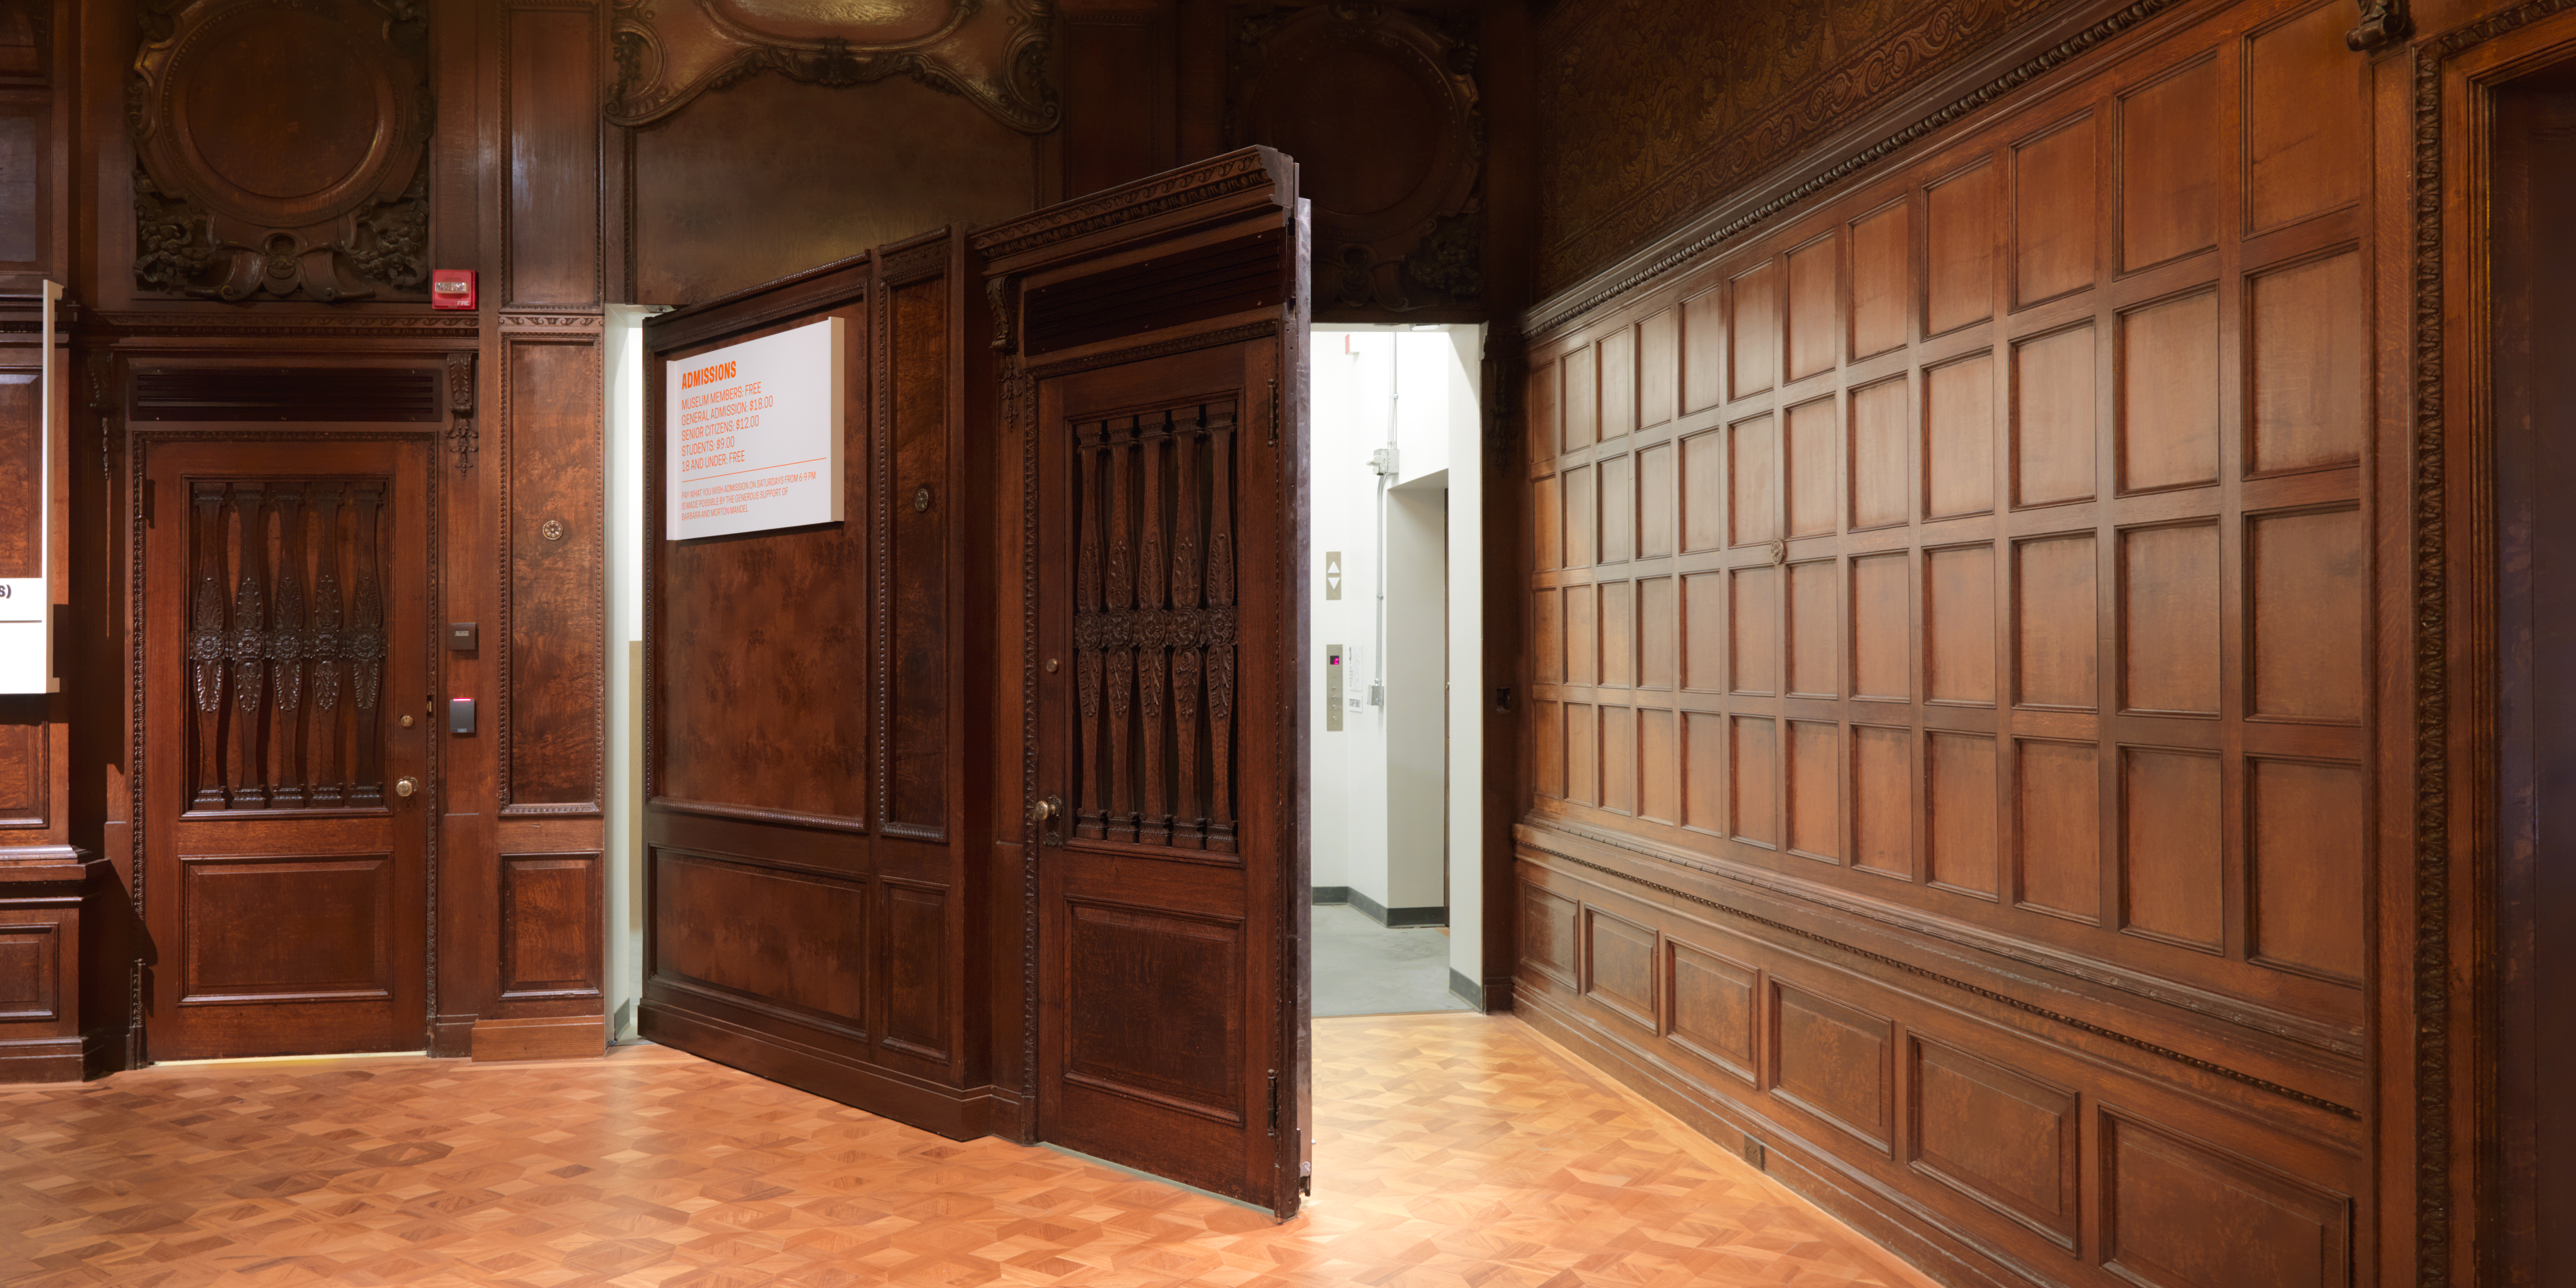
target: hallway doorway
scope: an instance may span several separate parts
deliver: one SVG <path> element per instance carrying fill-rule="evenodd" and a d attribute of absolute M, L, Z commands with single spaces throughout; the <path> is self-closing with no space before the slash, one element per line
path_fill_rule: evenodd
<path fill-rule="evenodd" d="M 1479 665 L 1481 499 L 1478 493 L 1480 326 L 1316 326 L 1311 347 L 1312 411 L 1308 473 L 1311 516 L 1309 780 L 1313 805 L 1313 1011 L 1320 1016 L 1480 1010 L 1480 938 L 1472 928 L 1478 905 L 1482 725 L 1475 703 L 1452 703 L 1452 676 L 1473 677 Z"/>

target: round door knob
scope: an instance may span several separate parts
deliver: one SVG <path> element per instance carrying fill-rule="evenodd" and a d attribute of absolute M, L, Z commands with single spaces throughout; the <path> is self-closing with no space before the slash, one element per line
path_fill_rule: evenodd
<path fill-rule="evenodd" d="M 1058 806 L 1056 799 L 1051 796 L 1034 801 L 1030 811 L 1031 824 L 1042 827 L 1056 817 Z"/>
<path fill-rule="evenodd" d="M 418 784 L 416 779 L 408 775 L 397 780 L 395 787 L 396 795 L 407 798 L 415 794 Z"/>

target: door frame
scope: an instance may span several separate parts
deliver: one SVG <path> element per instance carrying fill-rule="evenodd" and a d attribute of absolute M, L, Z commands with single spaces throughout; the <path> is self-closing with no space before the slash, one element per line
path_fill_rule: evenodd
<path fill-rule="evenodd" d="M 132 905 L 138 939 L 129 998 L 125 1068 L 151 1065 L 142 972 L 155 949 L 143 932 L 152 891 L 148 884 L 152 785 L 143 771 L 152 730 L 145 669 L 147 584 L 146 531 L 166 503 L 184 508 L 186 498 L 147 500 L 145 486 L 154 448 L 204 443 L 387 442 L 421 446 L 426 454 L 422 495 L 427 535 L 422 681 L 431 695 L 439 692 L 442 673 L 441 523 L 446 497 L 441 441 L 446 426 L 434 422 L 407 430 L 380 423 L 363 428 L 269 429 L 177 422 L 170 429 L 139 427 L 129 418 L 126 424 L 126 504 L 131 526 L 127 548 L 127 685 Z M 433 728 L 424 742 L 422 817 L 424 889 L 422 1050 L 430 1049 L 439 1000 L 438 939 L 444 858 L 440 845 L 445 786 L 443 731 Z M 390 671 L 386 691 L 394 693 Z"/>
<path fill-rule="evenodd" d="M 1040 1142 L 1042 968 L 1041 827 L 1026 812 L 1040 797 L 1042 615 L 1037 581 L 1042 521 L 1040 386 L 1046 380 L 1167 356 L 1311 332 L 1311 219 L 1294 160 L 1267 147 L 1249 147 L 977 233 L 991 315 L 997 398 L 992 412 L 1010 460 L 1009 435 L 1016 435 L 1021 496 L 1014 544 L 1003 527 L 994 551 L 997 574 L 1016 543 L 1022 619 L 1019 633 L 1022 812 L 1016 832 L 1021 892 L 1020 1140 Z M 1077 345 L 1033 362 L 1020 344 L 1021 303 L 1030 279 L 1057 276 L 1070 264 L 1091 260 L 1096 271 L 1136 259 L 1149 240 L 1238 224 L 1263 207 L 1277 212 L 1291 233 L 1290 267 L 1297 290 L 1283 307 L 1256 321 L 1239 314 L 1157 328 L 1132 339 Z M 1277 1138 L 1279 1172 L 1296 1180 L 1283 1184 L 1274 1215 L 1292 1218 L 1311 1189 L 1313 1134 L 1310 1003 L 1311 871 L 1309 798 L 1301 789 L 1284 815 L 1277 914 L 1281 928 L 1274 1049 L 1287 1067 Z M 1306 770 L 1310 694 L 1302 669 L 1311 608 L 1306 566 L 1312 536 L 1307 512 L 1310 343 L 1282 343 L 1276 404 L 1266 412 L 1281 431 L 1284 548 L 1267 574 L 1281 577 L 1283 614 L 1279 653 L 1263 662 L 1281 669 L 1290 697 L 1280 750 L 1301 786 Z M 1238 551 L 1238 584 L 1249 580 L 1256 563 Z"/>

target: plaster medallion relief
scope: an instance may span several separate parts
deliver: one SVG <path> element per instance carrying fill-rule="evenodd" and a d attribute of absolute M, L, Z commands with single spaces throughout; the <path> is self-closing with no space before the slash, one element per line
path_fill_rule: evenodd
<path fill-rule="evenodd" d="M 903 74 L 943 92 L 960 94 L 1015 129 L 1035 133 L 1052 130 L 1062 113 L 1045 71 L 1055 0 L 616 0 L 611 52 L 617 65 L 607 113 L 612 123 L 633 126 L 664 118 L 700 96 L 765 72 L 828 87 L 856 86 Z"/>
<path fill-rule="evenodd" d="M 432 112 L 422 65 L 424 24 L 413 0 L 145 0 L 144 42 L 136 57 L 127 108 L 137 151 L 135 283 L 146 290 L 237 300 L 266 296 L 337 300 L 422 297 L 427 211 L 424 162 Z"/>
<path fill-rule="evenodd" d="M 1314 295 L 1319 310 L 1411 311 L 1476 304 L 1483 294 L 1481 188 L 1484 130 L 1475 75 L 1472 21 L 1347 1 L 1317 6 L 1248 8 L 1236 10 L 1230 133 L 1237 144 L 1269 144 L 1299 160 L 1301 194 L 1312 200 L 1315 224 Z"/>

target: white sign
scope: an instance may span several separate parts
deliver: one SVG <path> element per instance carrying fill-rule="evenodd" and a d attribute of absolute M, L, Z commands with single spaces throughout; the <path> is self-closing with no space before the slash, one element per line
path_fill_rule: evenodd
<path fill-rule="evenodd" d="M 843 320 L 837 317 L 666 364 L 666 537 L 681 540 L 838 521 L 844 518 L 842 454 L 844 375 Z"/>
<path fill-rule="evenodd" d="M 43 578 L 0 578 L 0 693 L 22 694 L 47 692 L 51 689 L 47 584 Z"/>

